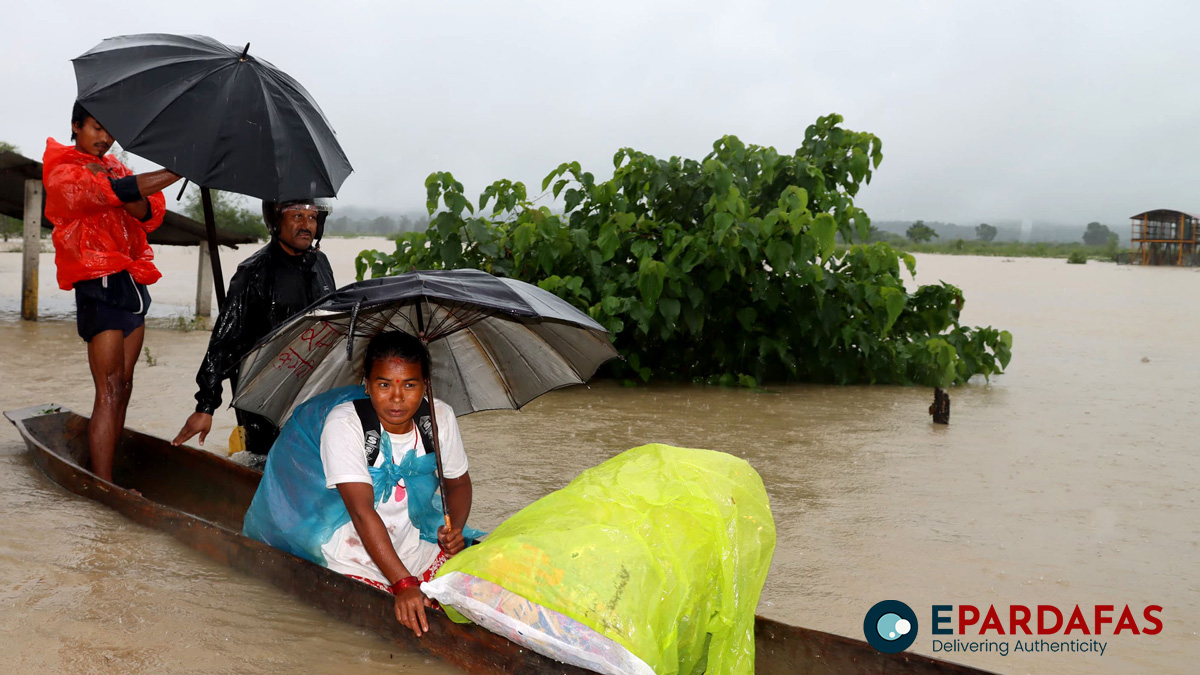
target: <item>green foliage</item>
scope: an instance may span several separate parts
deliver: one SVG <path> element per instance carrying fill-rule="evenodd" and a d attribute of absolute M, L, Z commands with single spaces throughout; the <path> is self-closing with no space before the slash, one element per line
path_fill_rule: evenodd
<path fill-rule="evenodd" d="M 917 220 L 906 230 L 906 238 L 916 243 L 927 242 L 939 236 L 932 228 L 928 226 L 921 220 Z"/>
<path fill-rule="evenodd" d="M 1086 264 L 1088 259 L 1087 254 L 1080 250 L 1076 250 L 1071 252 L 1067 259 L 1067 264 Z"/>
<path fill-rule="evenodd" d="M 176 330 L 184 332 L 190 332 L 198 330 L 203 330 L 208 328 L 209 320 L 207 317 L 197 316 L 187 316 L 176 314 L 169 321 L 166 327 L 172 330 Z"/>
<path fill-rule="evenodd" d="M 0 235 L 4 242 L 8 242 L 10 237 L 23 237 L 24 225 L 21 220 L 4 215 L 0 215 Z"/>
<path fill-rule="evenodd" d="M 8 241 L 10 236 L 23 236 L 23 223 L 21 220 L 4 215 L 0 215 L 0 237 L 2 237 L 4 242 Z M 17 146 L 4 141 L 0 141 L 0 152 L 18 152 Z"/>
<path fill-rule="evenodd" d="M 565 205 L 563 214 L 537 204 L 520 182 L 497 180 L 473 203 L 450 172 L 431 173 L 426 182 L 429 212 L 434 215 L 428 231 L 400 236 L 394 252 L 364 251 L 355 260 L 359 279 L 399 273 L 413 269 L 470 268 L 532 282 L 574 304 L 611 331 L 624 360 L 612 374 L 629 380 L 688 379 L 751 387 L 765 381 L 881 382 L 947 385 L 1003 371 L 1011 355 L 1011 336 L 991 328 L 973 329 L 958 325 L 961 291 L 948 284 L 924 286 L 909 294 L 902 282 L 901 265 L 913 273 L 915 260 L 882 241 L 835 250 L 835 239 L 862 241 L 870 235 L 870 219 L 852 200 L 882 159 L 880 139 L 840 127 L 841 116 L 830 114 L 808 128 L 803 145 L 789 156 L 725 135 L 701 161 L 676 157 L 664 160 L 625 147 L 615 154 L 613 179 L 601 182 L 575 162 L 561 164 L 545 178 L 542 188 Z"/>
<path fill-rule="evenodd" d="M 240 194 L 211 190 L 216 227 L 232 232 L 254 236 L 261 240 L 268 239 L 269 235 L 260 212 L 256 212 L 246 207 L 246 198 Z M 189 217 L 201 223 L 205 222 L 200 190 L 193 186 L 185 195 L 183 213 Z"/>
<path fill-rule="evenodd" d="M 976 235 L 979 240 L 986 242 L 990 242 L 994 240 L 998 233 L 997 228 L 987 223 L 981 223 L 976 228 Z"/>
<path fill-rule="evenodd" d="M 1087 225 L 1086 230 L 1082 237 L 1084 244 L 1091 246 L 1104 246 L 1109 244 L 1110 237 L 1117 237 L 1108 227 L 1097 222 L 1092 222 Z"/>

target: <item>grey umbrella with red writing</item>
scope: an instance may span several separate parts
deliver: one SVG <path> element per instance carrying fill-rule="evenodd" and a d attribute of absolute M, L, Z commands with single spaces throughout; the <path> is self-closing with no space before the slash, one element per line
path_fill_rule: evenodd
<path fill-rule="evenodd" d="M 428 346 L 433 364 L 432 383 L 437 395 L 460 415 L 482 410 L 516 409 L 550 390 L 586 382 L 602 363 L 617 356 L 608 332 L 590 317 L 557 296 L 529 283 L 494 276 L 478 270 L 418 271 L 354 283 L 336 290 L 262 339 L 241 362 L 233 407 L 265 416 L 281 427 L 300 403 L 331 388 L 360 382 L 365 344 L 380 331 L 398 330 L 417 336 Z"/>
<path fill-rule="evenodd" d="M 478 270 L 419 271 L 350 284 L 327 296 L 262 339 L 242 361 L 232 406 L 262 415 L 282 427 L 297 406 L 312 397 L 333 388 L 361 382 L 366 342 L 382 331 L 396 330 L 415 335 L 428 346 L 432 362 L 430 399 L 434 391 L 460 415 L 490 409 L 516 409 L 550 390 L 586 382 L 605 361 L 618 356 L 607 331 L 590 317 L 557 296 L 529 283 L 494 276 Z"/>

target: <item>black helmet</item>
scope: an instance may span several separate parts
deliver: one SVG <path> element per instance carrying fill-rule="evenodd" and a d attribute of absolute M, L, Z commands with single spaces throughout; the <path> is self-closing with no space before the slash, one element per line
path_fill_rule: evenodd
<path fill-rule="evenodd" d="M 278 236 L 280 227 L 279 217 L 288 207 L 299 206 L 314 207 L 317 211 L 317 230 L 314 236 L 314 246 L 318 245 L 323 235 L 326 219 L 333 209 L 330 200 L 308 198 L 279 202 L 267 200 L 262 201 L 262 211 L 264 223 L 273 238 Z"/>

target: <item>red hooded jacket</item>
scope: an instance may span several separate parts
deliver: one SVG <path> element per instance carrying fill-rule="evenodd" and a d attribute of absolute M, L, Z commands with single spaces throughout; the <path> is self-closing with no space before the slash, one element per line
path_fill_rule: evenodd
<path fill-rule="evenodd" d="M 43 161 L 43 180 L 46 196 L 45 214 L 54 226 L 52 236 L 56 254 L 57 280 L 62 290 L 71 290 L 76 282 L 100 277 L 127 270 L 137 282 L 150 285 L 162 277 L 161 273 L 153 263 L 153 252 L 147 241 L 147 234 L 161 225 L 165 212 L 165 197 L 160 193 L 149 196 L 150 218 L 143 223 L 128 213 L 112 188 L 109 178 L 122 178 L 132 174 L 131 170 L 109 153 L 101 159 L 48 138 Z M 102 165 L 108 172 L 94 172 L 86 167 L 94 163 Z"/>

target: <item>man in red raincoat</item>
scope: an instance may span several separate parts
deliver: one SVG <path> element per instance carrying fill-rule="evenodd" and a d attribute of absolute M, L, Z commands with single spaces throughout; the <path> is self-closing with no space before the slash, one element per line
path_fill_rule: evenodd
<path fill-rule="evenodd" d="M 95 387 L 94 405 L 88 432 L 92 472 L 111 482 L 114 447 L 122 429 L 132 387 L 132 372 L 142 349 L 145 313 L 150 300 L 146 286 L 161 278 L 146 236 L 163 222 L 166 199 L 159 193 L 181 177 L 165 169 L 135 176 L 122 162 L 107 153 L 114 142 L 110 134 L 77 102 L 71 119 L 73 147 L 48 139 L 43 162 L 43 180 L 46 190 L 46 215 L 53 225 L 58 285 L 64 290 L 75 289 L 78 333 L 87 343 L 89 364 Z"/>

